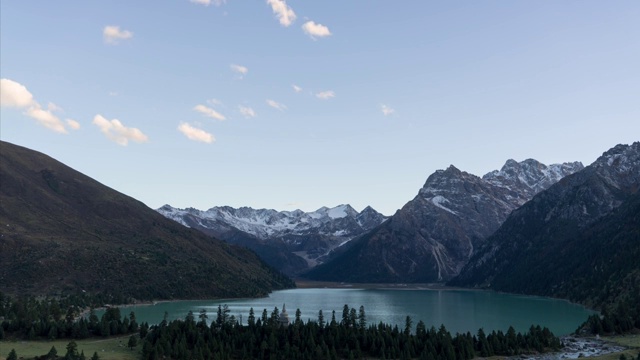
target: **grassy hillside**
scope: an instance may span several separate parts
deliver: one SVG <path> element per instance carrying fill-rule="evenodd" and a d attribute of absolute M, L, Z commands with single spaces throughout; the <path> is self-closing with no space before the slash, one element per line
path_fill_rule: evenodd
<path fill-rule="evenodd" d="M 275 289 L 294 286 L 292 282 L 266 265 L 251 251 L 216 240 L 165 218 L 139 201 L 115 191 L 43 154 L 5 142 L 0 142 L 0 288 L 8 294 L 63 294 L 81 291 L 115 293 L 140 299 L 152 299 L 259 296 Z"/>

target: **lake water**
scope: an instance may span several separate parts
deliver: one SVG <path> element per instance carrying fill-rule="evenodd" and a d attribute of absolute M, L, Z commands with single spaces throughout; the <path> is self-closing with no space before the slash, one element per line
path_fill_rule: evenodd
<path fill-rule="evenodd" d="M 210 321 L 215 319 L 218 305 L 225 304 L 229 305 L 230 313 L 245 324 L 251 307 L 253 308 L 257 319 L 261 316 L 263 309 L 267 309 L 269 316 L 276 306 L 281 311 L 284 303 L 292 321 L 298 307 L 301 311 L 303 320 L 317 320 L 318 310 L 322 309 L 325 321 L 330 321 L 332 310 L 336 311 L 337 322 L 341 319 L 343 306 L 347 304 L 357 310 L 364 305 L 368 324 L 376 324 L 381 321 L 390 324 L 396 324 L 403 330 L 407 314 L 413 321 L 413 330 L 420 319 L 428 326 L 438 327 L 442 324 L 452 333 L 469 331 L 474 335 L 480 327 L 486 331 L 499 330 L 506 331 L 510 325 L 520 332 L 527 331 L 533 323 L 548 327 L 556 335 L 570 334 L 594 312 L 577 305 L 565 301 L 545 298 L 498 293 L 489 291 L 408 289 L 404 290 L 362 289 L 318 289 L 293 289 L 273 292 L 268 298 L 197 301 L 183 301 L 159 303 L 155 305 L 122 307 L 120 313 L 125 314 L 135 311 L 138 322 L 146 321 L 151 324 L 159 323 L 167 311 L 169 320 L 184 318 L 191 309 L 197 319 L 201 309 L 206 309 Z"/>

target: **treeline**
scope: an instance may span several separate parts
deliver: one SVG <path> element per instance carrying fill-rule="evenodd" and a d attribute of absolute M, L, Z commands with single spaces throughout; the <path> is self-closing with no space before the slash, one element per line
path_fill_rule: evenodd
<path fill-rule="evenodd" d="M 107 308 L 105 312 L 100 319 L 96 316 L 94 309 L 90 311 L 87 317 L 81 316 L 81 312 L 87 304 L 94 304 L 98 301 L 103 301 L 102 297 L 77 296 L 60 299 L 51 298 L 37 299 L 33 297 L 24 297 L 13 299 L 0 293 L 0 339 L 11 337 L 29 340 L 40 339 L 82 339 L 94 336 L 106 336 L 128 334 L 139 332 L 141 327 L 148 328 L 147 324 L 138 325 L 133 311 L 127 316 L 121 316 L 119 309 L 114 307 Z"/>
<path fill-rule="evenodd" d="M 601 312 L 601 315 L 591 315 L 576 331 L 577 334 L 596 334 L 600 335 L 617 334 L 623 334 L 635 332 L 640 328 L 640 315 L 633 307 L 629 307 L 626 303 L 619 303 L 617 308 L 613 311 L 611 311 L 606 308 Z"/>
<path fill-rule="evenodd" d="M 367 323 L 364 306 L 358 310 L 344 305 L 342 316 L 338 321 L 334 310 L 329 321 L 325 321 L 323 313 L 319 312 L 317 321 L 302 322 L 298 309 L 290 326 L 281 325 L 279 311 L 277 307 L 269 314 L 264 310 L 261 317 L 255 317 L 254 310 L 250 310 L 246 325 L 240 324 L 234 317 L 229 316 L 227 307 L 219 307 L 216 319 L 209 324 L 206 311 L 201 310 L 197 322 L 193 313 L 189 313 L 185 319 L 168 322 L 164 320 L 158 325 L 152 326 L 142 339 L 142 359 L 170 358 L 175 359 L 335 359 L 376 358 L 447 360 L 467 360 L 477 356 L 509 355 L 556 350 L 561 347 L 560 341 L 547 328 L 533 327 L 525 334 L 517 333 L 511 326 L 506 334 L 501 331 L 485 334 L 481 328 L 474 336 L 470 333 L 452 335 L 442 326 L 437 330 L 433 327 L 429 328 L 420 320 L 413 331 L 413 320 L 407 316 L 404 329 L 381 323 L 374 325 Z"/>

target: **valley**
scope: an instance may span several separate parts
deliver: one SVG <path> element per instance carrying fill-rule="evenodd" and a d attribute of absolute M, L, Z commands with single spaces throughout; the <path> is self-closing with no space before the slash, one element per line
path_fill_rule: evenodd
<path fill-rule="evenodd" d="M 389 218 L 368 207 L 359 213 L 347 204 L 310 212 L 244 208 L 214 207 L 205 211 L 164 206 L 154 211 L 43 155 L 2 142 L 2 222 L 9 224 L 3 231 L 1 281 L 8 294 L 71 296 L 79 288 L 113 301 L 174 300 L 121 309 L 139 314 L 141 320 L 156 325 L 160 318 L 180 323 L 188 312 L 213 312 L 224 303 L 240 325 L 250 308 L 276 309 L 282 304 L 297 308 L 298 317 L 313 321 L 321 309 L 329 315 L 345 303 L 359 303 L 367 309 L 370 321 L 401 327 L 407 317 L 423 320 L 427 327 L 443 324 L 453 332 L 505 331 L 508 326 L 525 333 L 533 323 L 549 327 L 555 334 L 568 334 L 576 330 L 597 333 L 628 333 L 640 328 L 637 257 L 640 213 L 637 191 L 640 183 L 640 143 L 615 146 L 587 168 L 576 162 L 547 166 L 534 160 L 508 161 L 500 171 L 493 171 L 480 178 L 452 167 L 432 174 L 416 197 Z M 70 264 L 60 281 L 39 285 L 34 274 L 43 265 L 62 260 Z M 141 260 L 155 266 L 165 266 L 172 274 L 148 267 L 157 274 L 139 275 L 113 292 L 119 274 L 137 273 Z M 99 286 L 85 270 L 88 262 L 105 265 L 97 273 L 109 280 Z M 295 284 L 278 270 L 297 276 L 300 289 L 282 290 Z M 557 299 L 568 299 L 604 313 L 604 317 L 593 315 L 595 311 Z M 110 258 L 114 244 L 124 257 L 117 260 Z M 76 229 L 69 224 L 82 218 L 86 224 Z M 220 266 L 220 261 L 230 261 L 215 271 L 206 266 Z M 249 276 L 243 284 L 235 271 Z M 201 255 L 215 257 L 200 264 Z M 152 285 L 153 279 L 164 281 L 164 286 Z M 152 253 L 144 244 L 154 244 Z M 136 279 L 146 280 L 142 288 Z M 536 298 L 531 294 L 557 298 Z"/>

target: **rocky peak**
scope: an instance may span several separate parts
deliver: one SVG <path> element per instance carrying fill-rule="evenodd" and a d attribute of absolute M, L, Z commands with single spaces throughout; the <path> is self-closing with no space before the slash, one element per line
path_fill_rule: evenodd
<path fill-rule="evenodd" d="M 371 207 L 367 206 L 356 216 L 356 220 L 361 227 L 365 230 L 369 230 L 377 226 L 383 222 L 388 218 Z"/>
<path fill-rule="evenodd" d="M 444 170 L 439 170 L 430 175 L 416 197 L 407 203 L 388 220 L 371 232 L 362 235 L 356 240 L 359 244 L 310 272 L 309 277 L 319 280 L 371 282 L 429 282 L 446 280 L 458 274 L 464 264 L 494 231 L 502 224 L 512 211 L 531 199 L 537 192 L 551 185 L 563 176 L 582 168 L 582 164 L 574 163 L 547 166 L 533 159 L 529 159 L 519 163 L 514 160 L 508 160 L 501 170 L 492 172 L 482 178 L 460 170 L 452 165 Z"/>
<path fill-rule="evenodd" d="M 475 183 L 481 180 L 477 176 L 461 171 L 451 164 L 446 170 L 438 170 L 428 177 L 423 187 L 419 191 L 419 195 L 430 196 L 445 193 L 464 191 L 464 183 L 467 182 Z"/>
<path fill-rule="evenodd" d="M 342 204 L 331 208 L 322 207 L 312 212 L 305 212 L 301 210 L 287 211 L 279 211 L 271 209 L 255 209 L 248 207 L 235 208 L 227 206 L 214 207 L 204 211 L 193 209 L 178 209 L 165 205 L 156 210 L 161 214 L 186 226 L 195 228 L 208 234 L 230 242 L 248 246 L 258 253 L 266 261 L 278 269 L 292 273 L 317 264 L 333 249 L 345 244 L 355 237 L 381 224 L 388 218 L 368 206 L 359 214 L 350 204 Z M 303 261 L 302 265 L 295 262 Z M 274 253 L 279 255 L 274 258 Z"/>
<path fill-rule="evenodd" d="M 601 301 L 606 297 L 624 298 L 619 289 L 632 289 L 628 285 L 638 283 L 633 277 L 625 278 L 625 274 L 631 274 L 634 247 L 637 243 L 640 178 L 640 141 L 629 145 L 618 145 L 605 152 L 594 163 L 554 184 L 512 213 L 496 232 L 491 235 L 469 261 L 453 285 L 469 285 L 490 287 L 496 290 L 551 296 L 568 296 L 573 300 Z M 612 292 L 607 290 L 596 296 L 584 289 L 605 289 L 618 289 Z M 531 274 L 535 274 L 535 281 L 531 281 Z"/>
<path fill-rule="evenodd" d="M 558 164 L 554 164 L 547 166 L 534 159 L 527 159 L 521 162 L 509 159 L 500 170 L 495 170 L 484 175 L 482 179 L 491 184 L 500 187 L 515 190 L 522 194 L 522 200 L 520 205 L 532 197 L 539 192 L 547 188 L 561 179 L 566 176 L 574 173 L 584 168 L 581 162 L 574 162 Z"/>
<path fill-rule="evenodd" d="M 640 176 L 640 142 L 635 142 L 630 145 L 624 145 L 620 144 L 605 152 L 593 164 L 594 171 L 598 173 L 612 185 L 618 188 L 627 188 L 638 183 Z M 637 187 L 633 192 L 638 192 Z"/>

